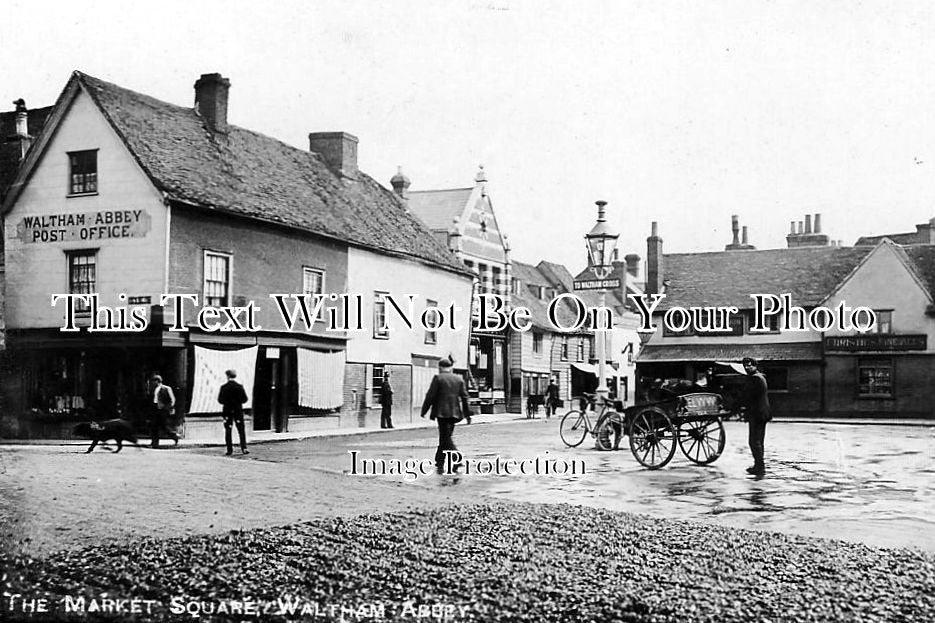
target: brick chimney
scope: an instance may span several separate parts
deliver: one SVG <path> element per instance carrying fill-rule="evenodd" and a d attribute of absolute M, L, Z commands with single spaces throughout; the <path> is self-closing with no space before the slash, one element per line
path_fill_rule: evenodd
<path fill-rule="evenodd" d="M 752 250 L 756 248 L 748 243 L 748 230 L 746 224 L 742 228 L 742 237 L 739 237 L 741 229 L 739 225 L 739 219 L 738 215 L 732 215 L 732 242 L 725 246 L 725 251 L 746 250 Z"/>
<path fill-rule="evenodd" d="M 403 174 L 401 165 L 398 168 L 397 174 L 392 177 L 390 181 L 392 187 L 395 193 L 402 199 L 407 200 L 408 198 L 408 189 L 411 184 L 411 180 Z"/>
<path fill-rule="evenodd" d="M 637 254 L 627 254 L 624 259 L 626 263 L 627 269 L 628 272 L 638 279 L 639 275 L 639 268 L 640 256 Z"/>
<path fill-rule="evenodd" d="M 790 233 L 786 236 L 788 248 L 823 246 L 830 246 L 830 242 L 829 237 L 825 234 L 821 233 L 821 215 L 817 212 L 812 220 L 812 215 L 805 215 L 805 221 L 798 221 L 798 228 L 795 227 L 795 222 L 793 221 Z"/>
<path fill-rule="evenodd" d="M 653 221 L 651 227 L 651 234 L 647 239 L 647 277 L 644 291 L 648 294 L 661 294 L 663 289 L 664 264 L 663 247 L 663 242 L 662 238 L 658 236 L 658 227 L 657 222 Z"/>
<path fill-rule="evenodd" d="M 338 176 L 355 179 L 358 172 L 357 155 L 358 137 L 345 132 L 315 132 L 309 134 L 310 151 L 317 153 L 321 156 L 330 170 Z"/>
<path fill-rule="evenodd" d="M 228 95 L 231 82 L 217 73 L 201 75 L 194 85 L 195 91 L 195 109 L 204 119 L 207 125 L 212 131 L 223 134 L 228 132 L 227 114 L 228 110 Z"/>

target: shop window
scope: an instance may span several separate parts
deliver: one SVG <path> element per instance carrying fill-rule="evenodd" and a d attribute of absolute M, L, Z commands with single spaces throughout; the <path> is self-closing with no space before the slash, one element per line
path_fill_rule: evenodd
<path fill-rule="evenodd" d="M 324 294 L 324 286 L 325 272 L 319 269 L 303 267 L 303 294 L 307 295 L 311 295 L 313 305 L 316 305 L 321 296 Z M 322 320 L 324 315 L 324 305 L 314 320 L 318 321 Z"/>
<path fill-rule="evenodd" d="M 385 292 L 374 292 L 374 298 L 373 337 L 376 339 L 389 339 L 389 328 L 384 326 L 386 319 L 386 296 L 389 294 Z"/>
<path fill-rule="evenodd" d="M 426 328 L 425 335 L 425 344 L 437 344 L 437 331 Z M 426 317 L 426 324 L 436 328 L 440 322 L 439 314 L 428 314 Z M 427 299 L 426 304 L 428 308 L 438 308 L 438 304 L 437 301 Z"/>
<path fill-rule="evenodd" d="M 568 360 L 568 336 L 562 336 L 561 349 L 560 353 L 560 357 L 563 362 Z"/>
<path fill-rule="evenodd" d="M 874 310 L 876 317 L 876 324 L 874 330 L 875 333 L 882 334 L 887 334 L 892 333 L 892 318 L 893 310 Z"/>
<path fill-rule="evenodd" d="M 69 284 L 69 294 L 91 294 L 96 292 L 96 259 L 97 249 L 91 250 L 72 251 L 67 253 Z M 89 304 L 81 301 L 75 301 L 75 311 L 84 312 L 89 311 Z"/>
<path fill-rule="evenodd" d="M 532 336 L 533 340 L 532 344 L 533 346 L 533 353 L 539 355 L 542 353 L 543 343 L 543 334 L 538 332 L 533 332 Z"/>
<path fill-rule="evenodd" d="M 204 302 L 205 306 L 223 307 L 230 306 L 231 255 L 208 251 L 204 252 Z"/>
<path fill-rule="evenodd" d="M 68 152 L 70 174 L 69 195 L 89 194 L 96 193 L 98 189 L 97 162 L 97 150 L 84 150 L 86 151 Z"/>
<path fill-rule="evenodd" d="M 763 372 L 767 382 L 768 390 L 771 391 L 788 391 L 789 389 L 788 368 L 778 368 L 766 367 Z"/>
<path fill-rule="evenodd" d="M 371 385 L 372 389 L 371 405 L 380 405 L 380 402 L 382 394 L 382 385 L 385 367 L 385 364 L 373 364 L 372 369 Z"/>
<path fill-rule="evenodd" d="M 863 358 L 858 361 L 858 396 L 868 398 L 893 398 L 893 360 L 888 358 L 872 359 Z"/>

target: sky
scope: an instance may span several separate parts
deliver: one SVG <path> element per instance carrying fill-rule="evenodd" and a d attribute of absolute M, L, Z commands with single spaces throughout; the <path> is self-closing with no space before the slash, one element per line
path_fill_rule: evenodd
<path fill-rule="evenodd" d="M 482 163 L 499 225 L 509 236 L 514 258 L 525 262 L 558 261 L 576 272 L 585 265 L 584 235 L 595 224 L 597 199 L 607 201 L 608 221 L 620 235 L 619 251 L 645 256 L 651 221 L 657 221 L 666 253 L 720 251 L 731 239 L 731 215 L 737 214 L 757 249 L 783 247 L 792 222 L 820 212 L 824 232 L 850 246 L 861 235 L 906 232 L 935 216 L 935 7 L 926 2 L 864 2 L 846 1 L 630 2 L 470 0 L 456 2 L 260 1 L 44 2 L 5 0 L 0 40 L 0 110 L 13 110 L 12 100 L 22 97 L 31 108 L 52 104 L 74 69 L 175 104 L 193 105 L 193 84 L 200 74 L 218 72 L 231 80 L 229 122 L 306 149 L 309 131 L 347 131 L 359 137 L 359 167 L 386 186 L 399 165 L 412 181 L 411 190 L 469 187 Z"/>

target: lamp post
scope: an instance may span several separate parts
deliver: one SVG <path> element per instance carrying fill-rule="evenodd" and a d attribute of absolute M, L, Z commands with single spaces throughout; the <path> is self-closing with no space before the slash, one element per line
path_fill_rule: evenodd
<path fill-rule="evenodd" d="M 605 215 L 606 201 L 598 200 L 596 204 L 598 208 L 598 216 L 596 224 L 585 237 L 588 249 L 589 267 L 597 280 L 605 280 L 613 271 L 612 258 L 619 234 L 613 233 L 606 221 Z M 597 347 L 599 381 L 597 391 L 600 404 L 606 402 L 609 392 L 606 384 L 605 373 L 605 356 L 606 329 L 600 328 L 595 330 L 595 337 L 598 341 Z M 606 306 L 606 288 L 602 287 L 599 290 L 599 309 Z M 595 320 L 600 320 L 596 314 Z"/>

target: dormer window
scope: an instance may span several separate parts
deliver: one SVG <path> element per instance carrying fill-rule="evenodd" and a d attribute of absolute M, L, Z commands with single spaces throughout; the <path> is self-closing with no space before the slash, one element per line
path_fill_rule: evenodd
<path fill-rule="evenodd" d="M 518 295 L 522 295 L 522 282 L 518 279 L 513 278 L 513 294 Z"/>
<path fill-rule="evenodd" d="M 538 298 L 541 300 L 546 300 L 546 292 L 547 288 L 544 286 L 538 286 Z"/>
<path fill-rule="evenodd" d="M 97 150 L 88 150 L 68 153 L 70 174 L 69 195 L 80 195 L 97 193 L 98 189 L 97 160 Z"/>

